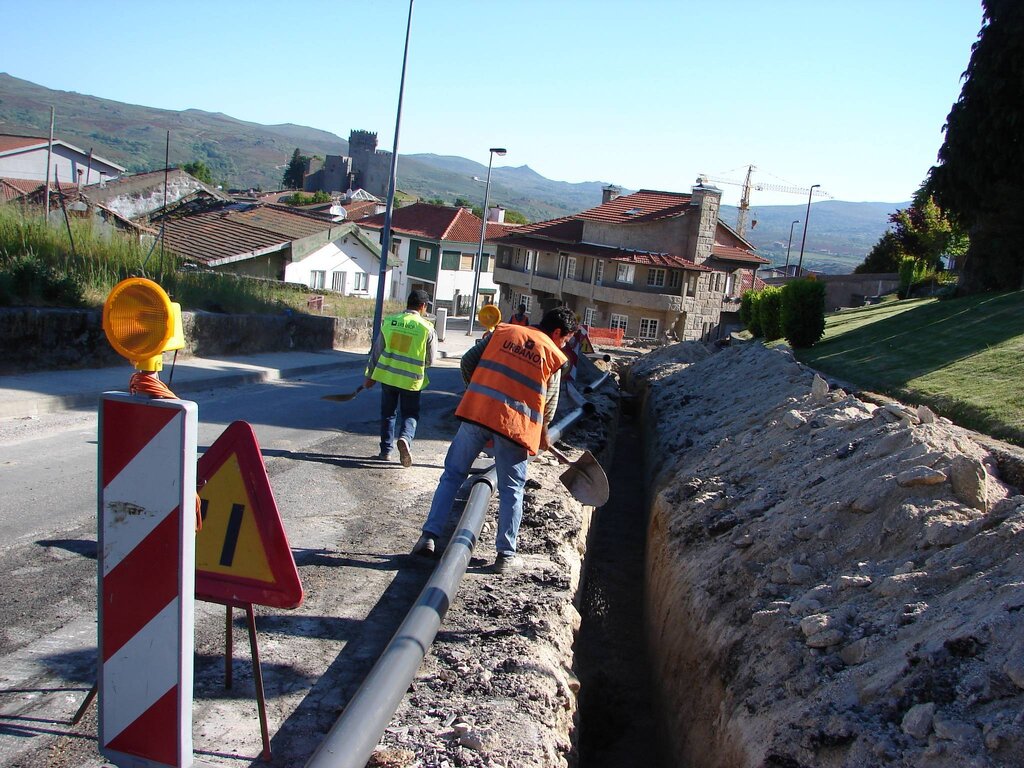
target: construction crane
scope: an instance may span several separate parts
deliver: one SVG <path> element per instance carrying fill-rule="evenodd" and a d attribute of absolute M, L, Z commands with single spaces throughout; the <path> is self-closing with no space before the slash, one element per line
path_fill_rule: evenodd
<path fill-rule="evenodd" d="M 700 174 L 697 180 L 701 183 L 714 182 L 734 185 L 742 187 L 741 199 L 738 207 L 737 232 L 742 237 L 745 231 L 750 203 L 750 194 L 752 190 L 781 192 L 799 194 L 808 194 L 813 197 L 823 197 L 831 199 L 832 195 L 817 187 L 807 188 L 758 182 L 752 182 L 752 174 L 757 168 L 752 164 L 747 166 L 746 176 L 743 181 Z"/>

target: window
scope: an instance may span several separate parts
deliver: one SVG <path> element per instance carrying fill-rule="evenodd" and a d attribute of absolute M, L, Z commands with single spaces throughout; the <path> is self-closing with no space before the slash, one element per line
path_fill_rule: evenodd
<path fill-rule="evenodd" d="M 527 314 L 531 311 L 532 297 L 524 294 L 512 293 L 512 307 L 513 311 L 518 311 L 518 306 L 521 304 L 525 305 Z"/>
<path fill-rule="evenodd" d="M 537 259 L 537 250 L 527 250 L 525 254 L 525 269 L 530 272 L 534 267 L 536 263 Z"/>
<path fill-rule="evenodd" d="M 396 238 L 392 238 L 390 249 L 390 254 L 397 256 L 401 242 L 401 240 Z"/>
<path fill-rule="evenodd" d="M 458 270 L 460 267 L 460 263 L 461 253 L 456 251 L 442 251 L 441 260 L 441 270 Z"/>
<path fill-rule="evenodd" d="M 474 265 L 475 255 L 471 253 L 462 253 L 459 262 L 459 271 L 473 271 Z"/>
<path fill-rule="evenodd" d="M 592 307 L 585 308 L 584 319 L 584 325 L 593 326 L 595 322 L 596 318 L 596 308 Z"/>
<path fill-rule="evenodd" d="M 565 277 L 568 279 L 576 279 L 577 260 L 575 257 L 569 256 L 566 261 L 566 268 Z"/>
<path fill-rule="evenodd" d="M 682 272 L 679 270 L 670 270 L 670 278 L 669 286 L 672 288 L 677 288 L 681 286 L 682 282 Z"/>
<path fill-rule="evenodd" d="M 346 273 L 342 271 L 334 271 L 332 274 L 332 290 L 339 293 L 345 293 Z"/>
<path fill-rule="evenodd" d="M 699 277 L 697 273 L 689 272 L 686 275 L 686 296 L 691 297 L 695 296 Z"/>
<path fill-rule="evenodd" d="M 725 294 L 730 297 L 734 296 L 735 284 L 735 273 L 729 273 L 726 277 Z"/>
<path fill-rule="evenodd" d="M 666 270 L 659 268 L 648 268 L 647 285 L 650 287 L 661 287 L 665 285 Z"/>
<path fill-rule="evenodd" d="M 326 273 L 324 270 L 312 270 L 310 274 L 309 287 L 312 289 L 322 289 L 325 287 Z"/>
<path fill-rule="evenodd" d="M 702 341 L 706 342 L 710 340 L 710 332 L 711 326 L 710 322 L 702 322 Z"/>
<path fill-rule="evenodd" d="M 416 253 L 416 260 L 423 262 L 429 262 L 431 259 L 431 248 L 423 246 L 418 246 Z"/>
<path fill-rule="evenodd" d="M 604 271 L 604 264 L 603 260 L 598 260 L 595 265 L 595 285 L 601 285 L 602 283 Z"/>
<path fill-rule="evenodd" d="M 658 319 L 640 318 L 640 324 L 639 337 L 642 339 L 656 339 L 658 334 Z"/>
<path fill-rule="evenodd" d="M 633 283 L 635 267 L 633 264 L 618 264 L 616 272 L 616 282 L 623 283 Z"/>
<path fill-rule="evenodd" d="M 481 268 L 480 266 L 481 273 L 492 272 L 495 260 L 495 255 L 483 254 L 481 258 Z"/>
<path fill-rule="evenodd" d="M 364 272 L 356 272 L 354 275 L 353 291 L 368 291 L 368 274 Z"/>
<path fill-rule="evenodd" d="M 618 314 L 611 314 L 610 319 L 610 329 L 622 329 L 625 334 L 628 324 L 628 318 L 626 315 Z"/>

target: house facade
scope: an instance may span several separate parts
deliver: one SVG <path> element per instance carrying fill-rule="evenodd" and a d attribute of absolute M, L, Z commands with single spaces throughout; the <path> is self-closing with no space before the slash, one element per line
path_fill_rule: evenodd
<path fill-rule="evenodd" d="M 622 196 L 615 187 L 605 188 L 603 204 L 572 216 L 523 226 L 496 240 L 497 254 L 493 280 L 500 286 L 499 305 L 505 317 L 522 302 L 534 314 L 562 304 L 572 309 L 586 326 L 621 329 L 625 337 L 653 341 L 667 339 L 710 341 L 726 334 L 738 321 L 740 294 L 752 282 L 756 268 L 769 261 L 756 255 L 752 245 L 719 220 L 721 190 L 698 183 L 689 194 L 648 190 Z"/>
<path fill-rule="evenodd" d="M 444 307 L 454 316 L 467 314 L 472 304 L 475 265 L 482 223 L 481 219 L 466 209 L 422 203 L 416 203 L 392 211 L 390 251 L 398 263 L 394 270 L 391 298 L 403 299 L 414 289 L 424 290 L 431 296 L 435 307 Z M 498 221 L 488 221 L 486 231 L 476 304 L 493 303 L 496 299 L 497 287 L 493 280 L 495 246 L 488 241 L 511 232 L 515 228 Z M 383 237 L 384 213 L 357 221 L 376 243 Z"/>
<path fill-rule="evenodd" d="M 379 282 L 380 246 L 353 223 L 346 223 L 331 229 L 330 240 L 303 257 L 285 266 L 285 282 L 304 284 L 315 290 L 328 290 L 345 295 L 371 299 L 375 299 Z M 390 269 L 385 275 L 385 296 L 391 295 L 392 273 Z"/>

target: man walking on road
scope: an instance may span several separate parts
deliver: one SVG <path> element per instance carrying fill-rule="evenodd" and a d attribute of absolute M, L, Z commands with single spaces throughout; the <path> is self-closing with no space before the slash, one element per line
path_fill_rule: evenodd
<path fill-rule="evenodd" d="M 560 349 L 576 328 L 576 319 L 570 309 L 559 307 L 546 312 L 537 326 L 498 325 L 490 336 L 477 344 L 463 356 L 461 368 L 467 389 L 454 415 L 463 421 L 445 457 L 444 469 L 419 539 L 412 550 L 414 554 L 433 556 L 438 539 L 450 514 L 456 493 L 467 477 L 473 462 L 489 440 L 493 440 L 499 499 L 499 506 L 494 571 L 499 573 L 522 565 L 516 550 L 529 457 L 549 447 L 547 428 L 557 409 L 561 367 L 568 360 Z"/>
<path fill-rule="evenodd" d="M 426 369 L 433 364 L 437 345 L 437 337 L 432 323 L 424 318 L 430 298 L 424 290 L 413 290 L 409 296 L 406 311 L 385 317 L 374 343 L 365 373 L 364 388 L 372 388 L 376 381 L 381 383 L 381 430 L 379 459 L 387 461 L 391 460 L 393 447 L 397 446 L 402 466 L 409 467 L 412 463 L 411 449 L 419 417 L 421 392 L 429 382 Z M 401 422 L 397 444 L 395 440 L 396 418 L 401 412 Z"/>

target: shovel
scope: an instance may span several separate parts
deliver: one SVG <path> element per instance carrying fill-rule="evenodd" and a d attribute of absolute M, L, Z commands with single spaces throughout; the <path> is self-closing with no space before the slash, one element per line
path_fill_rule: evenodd
<path fill-rule="evenodd" d="M 596 507 L 603 506 L 609 499 L 609 483 L 605 472 L 591 452 L 586 451 L 574 462 L 558 450 L 552 445 L 547 449 L 557 458 L 560 463 L 569 466 L 560 477 L 561 482 L 577 500 L 586 505 Z"/>
<path fill-rule="evenodd" d="M 350 393 L 331 394 L 322 396 L 321 399 L 330 401 L 343 402 L 349 401 L 355 398 L 365 387 L 363 384 Z"/>

